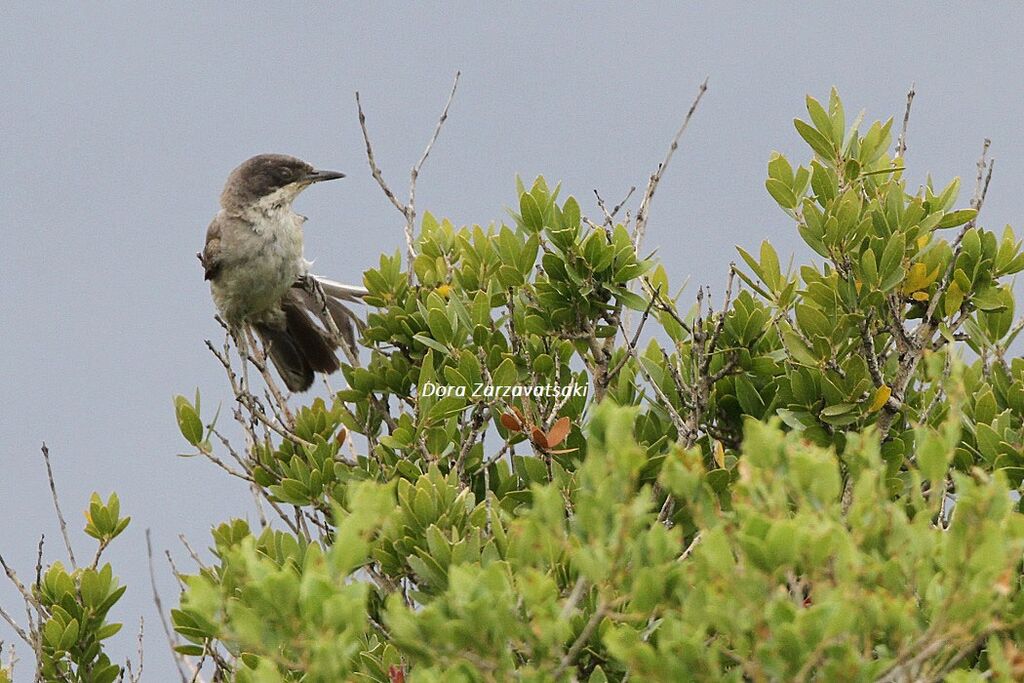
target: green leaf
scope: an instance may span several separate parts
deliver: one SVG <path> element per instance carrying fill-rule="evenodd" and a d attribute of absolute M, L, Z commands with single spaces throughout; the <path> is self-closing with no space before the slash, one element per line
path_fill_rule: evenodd
<path fill-rule="evenodd" d="M 539 232 L 543 227 L 543 215 L 534 197 L 529 193 L 523 193 L 520 198 L 520 210 L 524 225 L 528 229 L 533 232 Z"/>
<path fill-rule="evenodd" d="M 954 211 L 945 214 L 937 225 L 937 229 L 943 229 L 955 227 L 962 225 L 973 219 L 977 216 L 978 211 L 974 209 L 964 209 L 960 210 Z"/>
<path fill-rule="evenodd" d="M 831 335 L 832 329 L 826 317 L 818 310 L 806 304 L 798 304 L 796 307 L 796 315 L 797 321 L 802 331 L 808 335 L 828 339 Z"/>
<path fill-rule="evenodd" d="M 642 312 L 646 310 L 649 302 L 641 296 L 635 293 L 620 287 L 615 287 L 614 292 L 614 297 L 625 306 L 635 311 Z"/>
<path fill-rule="evenodd" d="M 785 326 L 782 331 L 783 341 L 786 349 L 797 362 L 810 366 L 814 366 L 818 364 L 818 359 L 813 353 L 809 346 L 801 339 L 797 333 Z"/>
<path fill-rule="evenodd" d="M 829 406 L 828 406 L 821 411 L 821 415 L 825 417 L 834 417 L 846 414 L 851 412 L 857 408 L 856 404 L 848 403 L 841 403 Z"/>
<path fill-rule="evenodd" d="M 797 204 L 797 199 L 791 188 L 787 186 L 781 181 L 771 178 L 767 178 L 765 185 L 769 193 L 782 208 L 791 210 L 795 208 Z"/>
<path fill-rule="evenodd" d="M 449 353 L 449 349 L 443 344 L 423 334 L 417 334 L 412 337 L 421 343 L 438 352 L 446 355 Z"/>
<path fill-rule="evenodd" d="M 902 234 L 897 234 L 888 240 L 883 250 L 878 269 L 879 275 L 884 281 L 901 266 L 906 245 L 905 238 Z"/>
<path fill-rule="evenodd" d="M 917 448 L 917 462 L 923 476 L 931 482 L 939 482 L 944 479 L 952 454 L 943 442 L 943 438 L 933 431 L 929 430 L 922 442 Z"/>
<path fill-rule="evenodd" d="M 184 396 L 178 395 L 174 398 L 175 412 L 180 432 L 189 443 L 194 446 L 198 446 L 203 440 L 203 425 L 196 411 Z"/>
<path fill-rule="evenodd" d="M 562 217 L 563 227 L 567 229 L 574 230 L 578 229 L 581 221 L 581 212 L 577 201 L 572 195 L 566 199 L 562 209 Z"/>
<path fill-rule="evenodd" d="M 767 279 L 766 284 L 774 291 L 778 290 L 782 277 L 780 263 L 776 252 L 774 248 L 768 240 L 763 240 L 760 246 L 760 263 L 764 274 Z"/>
<path fill-rule="evenodd" d="M 836 155 L 836 150 L 833 144 L 819 132 L 803 121 L 799 119 L 794 119 L 794 125 L 797 131 L 813 150 L 821 157 L 829 162 L 833 161 Z"/>
<path fill-rule="evenodd" d="M 805 97 L 806 107 L 816 130 L 829 142 L 834 142 L 832 135 L 832 123 L 827 113 L 818 101 L 809 95 Z"/>

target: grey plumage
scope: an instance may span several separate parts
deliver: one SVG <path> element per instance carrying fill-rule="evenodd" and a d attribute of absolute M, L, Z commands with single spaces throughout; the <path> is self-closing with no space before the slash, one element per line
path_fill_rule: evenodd
<path fill-rule="evenodd" d="M 304 258 L 302 228 L 305 218 L 291 211 L 292 202 L 304 189 L 316 182 L 345 177 L 337 172 L 319 171 L 299 159 L 285 155 L 267 154 L 248 159 L 230 174 L 220 198 L 221 208 L 208 228 L 204 249 L 199 256 L 217 309 L 236 337 L 249 325 L 267 346 L 269 356 L 290 391 L 308 390 L 317 371 L 328 374 L 340 368 L 336 353 L 338 342 L 331 337 L 329 316 L 344 340 L 353 350 L 360 321 L 341 301 L 358 299 L 366 293 L 362 288 L 344 285 L 312 275 Z M 324 295 L 323 303 L 311 294 L 307 278 L 316 278 Z"/>

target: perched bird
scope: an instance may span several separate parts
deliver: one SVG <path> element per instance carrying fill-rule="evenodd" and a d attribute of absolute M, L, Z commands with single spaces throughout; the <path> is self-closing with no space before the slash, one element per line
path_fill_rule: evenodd
<path fill-rule="evenodd" d="M 314 183 L 345 177 L 342 173 L 316 169 L 298 158 L 277 154 L 262 154 L 247 160 L 230 173 L 220 197 L 221 208 L 207 229 L 205 247 L 199 255 L 218 311 L 242 350 L 247 349 L 247 325 L 261 338 L 278 373 L 291 391 L 306 391 L 312 384 L 315 372 L 332 373 L 340 367 L 336 352 L 340 341 L 331 332 L 332 326 L 353 350 L 359 319 L 340 301 L 357 300 L 367 293 L 363 288 L 344 285 L 311 274 L 303 253 L 303 225 L 307 218 L 292 211 L 292 203 L 300 193 Z"/>

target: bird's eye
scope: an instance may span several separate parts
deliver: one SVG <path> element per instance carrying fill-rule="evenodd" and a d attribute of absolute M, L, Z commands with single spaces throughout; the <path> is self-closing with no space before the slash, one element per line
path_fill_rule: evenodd
<path fill-rule="evenodd" d="M 289 181 L 293 179 L 294 173 L 292 169 L 288 167 L 281 167 L 279 170 L 279 177 L 285 181 Z"/>

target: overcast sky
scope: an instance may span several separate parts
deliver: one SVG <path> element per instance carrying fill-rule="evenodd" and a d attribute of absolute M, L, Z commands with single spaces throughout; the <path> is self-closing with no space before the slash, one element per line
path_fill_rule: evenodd
<path fill-rule="evenodd" d="M 917 82 L 906 159 L 914 186 L 930 171 L 938 184 L 963 175 L 966 203 L 983 137 L 991 137 L 996 168 L 981 222 L 988 227 L 1022 224 L 1024 175 L 1022 7 L 1018 4 L 851 3 L 661 4 L 455 3 L 431 7 L 391 3 L 304 8 L 298 3 L 207 3 L 176 11 L 167 3 L 5 3 L 0 24 L 0 118 L 0 381 L 5 392 L 0 420 L 0 553 L 29 577 L 39 533 L 46 532 L 49 559 L 60 556 L 60 544 L 38 448 L 46 439 L 80 556 L 94 550 L 80 531 L 89 493 L 116 490 L 134 522 L 107 554 L 130 589 L 111 617 L 127 623 L 111 654 L 121 658 L 132 652 L 139 614 L 146 616 L 146 681 L 172 681 L 171 661 L 150 599 L 143 531 L 151 527 L 158 551 L 168 547 L 188 567 L 177 533 L 205 548 L 211 525 L 252 512 L 248 493 L 207 462 L 174 457 L 185 448 L 173 419 L 171 397 L 201 387 L 207 412 L 228 395 L 219 366 L 202 342 L 220 334 L 196 256 L 227 172 L 253 153 L 282 151 L 349 174 L 349 179 L 316 187 L 300 199 L 299 210 L 307 216 L 306 251 L 320 273 L 356 283 L 381 253 L 402 247 L 401 219 L 371 180 L 363 152 L 352 94 L 360 89 L 379 163 L 396 189 L 402 188 L 435 123 L 457 68 L 464 73 L 450 119 L 418 183 L 418 207 L 462 224 L 500 221 L 514 201 L 514 176 L 547 175 L 594 213 L 593 188 L 616 202 L 632 184 L 644 185 L 706 75 L 710 88 L 654 201 L 646 244 L 659 250 L 672 279 L 712 284 L 719 293 L 736 244 L 753 250 L 766 237 L 783 253 L 807 257 L 792 226 L 763 189 L 767 161 L 773 149 L 808 157 L 792 126 L 807 92 L 823 98 L 838 85 L 850 116 L 866 107 L 866 121 L 902 115 L 907 88 Z M 0 603 L 21 614 L 14 591 L 0 581 Z M 166 603 L 177 602 L 165 563 L 159 563 Z M 26 660 L 18 680 L 31 674 Z"/>

